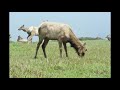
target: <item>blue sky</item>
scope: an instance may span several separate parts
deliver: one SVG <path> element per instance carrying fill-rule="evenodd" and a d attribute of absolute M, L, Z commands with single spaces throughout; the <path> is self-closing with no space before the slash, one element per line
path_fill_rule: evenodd
<path fill-rule="evenodd" d="M 24 38 L 27 38 L 27 33 L 26 33 L 22 31 L 18 31 L 18 28 L 24 24 L 26 28 L 27 27 L 34 26 L 39 26 L 42 21 L 46 20 L 54 22 L 59 22 L 69 24 L 72 28 L 73 31 L 77 37 L 95 37 L 99 36 L 100 37 L 105 38 L 106 35 L 111 34 L 111 12 L 10 12 L 9 15 L 9 33 L 10 33 L 12 38 L 11 39 L 12 41 L 16 41 L 19 35 Z M 38 37 L 36 36 L 34 36 L 33 39 L 33 41 L 38 41 Z"/>

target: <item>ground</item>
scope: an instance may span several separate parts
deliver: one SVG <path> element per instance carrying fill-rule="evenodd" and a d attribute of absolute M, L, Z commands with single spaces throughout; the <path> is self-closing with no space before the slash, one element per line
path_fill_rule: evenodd
<path fill-rule="evenodd" d="M 14 42 L 10 43 L 10 59 L 9 63 L 10 63 L 9 67 L 10 67 L 9 73 L 9 77 L 12 78 L 110 78 L 111 76 L 111 53 L 110 42 L 107 40 L 86 40 L 81 42 L 86 42 L 87 51 L 85 57 L 81 58 L 78 56 L 74 49 L 70 47 L 70 44 L 67 44 L 68 52 L 68 59 L 65 55 L 64 48 L 63 49 L 63 58 L 60 58 L 58 42 L 56 41 L 50 41 L 47 46 L 46 48 L 46 52 L 48 57 L 48 59 L 44 58 L 44 56 L 41 48 L 39 49 L 38 54 L 38 58 L 36 59 L 34 59 L 35 52 L 37 43 L 30 44 L 24 43 L 20 43 Z"/>

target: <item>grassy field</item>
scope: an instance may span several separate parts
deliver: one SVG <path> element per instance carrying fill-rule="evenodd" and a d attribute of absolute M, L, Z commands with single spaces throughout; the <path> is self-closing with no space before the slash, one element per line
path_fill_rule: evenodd
<path fill-rule="evenodd" d="M 39 49 L 38 54 L 38 58 L 34 60 L 34 56 L 37 43 L 30 44 L 16 43 L 10 43 L 10 54 L 9 59 L 10 57 L 9 73 L 9 77 L 12 78 L 111 78 L 111 57 L 110 42 L 106 40 L 87 40 L 81 42 L 86 42 L 87 45 L 86 46 L 88 51 L 86 53 L 85 57 L 81 58 L 77 55 L 74 49 L 70 47 L 70 44 L 67 44 L 69 58 L 65 57 L 65 53 L 63 48 L 63 58 L 60 58 L 59 49 L 59 47 L 57 41 L 50 41 L 47 46 L 46 48 L 46 52 L 48 57 L 48 59 L 45 59 L 42 50 L 42 48 Z"/>

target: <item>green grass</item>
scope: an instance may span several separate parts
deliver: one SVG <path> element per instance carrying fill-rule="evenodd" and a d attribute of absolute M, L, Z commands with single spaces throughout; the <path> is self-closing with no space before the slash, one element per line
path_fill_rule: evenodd
<path fill-rule="evenodd" d="M 44 58 L 43 51 L 42 53 L 42 48 L 39 49 L 38 54 L 38 58 L 36 59 L 34 59 L 35 52 L 37 43 L 30 44 L 24 43 L 25 44 L 19 43 L 10 43 L 10 66 L 9 64 L 10 70 L 9 69 L 10 74 L 9 77 L 12 78 L 111 78 L 111 61 L 110 42 L 106 40 L 87 40 L 81 42 L 86 42 L 87 44 L 86 46 L 88 51 L 86 53 L 85 57 L 82 58 L 78 57 L 78 56 L 73 48 L 72 49 L 68 43 L 67 45 L 69 58 L 68 59 L 65 55 L 64 48 L 63 51 L 63 58 L 60 58 L 58 42 L 56 41 L 50 41 L 47 46 L 46 49 L 46 51 L 48 59 Z"/>

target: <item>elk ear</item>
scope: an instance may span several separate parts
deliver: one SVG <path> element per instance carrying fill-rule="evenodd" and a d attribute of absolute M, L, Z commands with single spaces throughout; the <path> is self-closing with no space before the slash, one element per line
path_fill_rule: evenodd
<path fill-rule="evenodd" d="M 85 43 L 82 45 L 85 46 L 87 44 Z"/>

